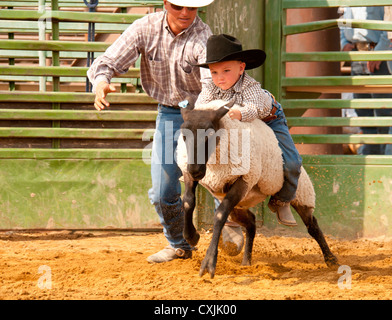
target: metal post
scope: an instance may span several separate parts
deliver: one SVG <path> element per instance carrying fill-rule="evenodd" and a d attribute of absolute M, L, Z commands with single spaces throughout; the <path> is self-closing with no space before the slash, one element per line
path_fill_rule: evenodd
<path fill-rule="evenodd" d="M 45 40 L 46 36 L 46 21 L 42 19 L 39 19 L 38 23 L 39 35 L 39 40 Z M 46 66 L 46 51 L 39 51 L 39 65 L 42 66 Z M 39 89 L 42 93 L 46 91 L 46 77 L 43 76 L 39 78 Z M 45 0 L 39 0 L 39 4 L 38 11 L 40 13 L 44 16 L 45 14 Z"/>
<path fill-rule="evenodd" d="M 60 40 L 59 20 L 52 18 L 52 40 Z M 60 66 L 60 52 L 52 50 L 52 66 Z M 53 92 L 60 92 L 60 77 L 53 77 Z M 58 0 L 51 0 L 52 11 L 58 11 L 59 7 Z M 53 139 L 52 144 L 53 148 L 60 148 L 60 139 Z M 52 121 L 52 125 L 55 129 L 60 127 L 60 121 Z M 60 103 L 52 103 L 52 109 L 59 110 L 60 108 Z"/>
<path fill-rule="evenodd" d="M 89 22 L 88 27 L 88 41 L 92 43 L 95 39 L 95 23 L 93 22 Z M 88 0 L 84 0 L 85 5 L 89 8 L 89 12 L 95 12 L 98 4 L 98 0 L 90 0 L 89 4 L 87 1 Z M 87 55 L 87 67 L 90 67 L 94 60 L 94 52 L 88 52 Z M 88 78 L 86 78 L 86 92 L 91 92 L 92 90 L 92 84 L 90 83 Z"/>
<path fill-rule="evenodd" d="M 9 89 L 10 91 L 14 91 L 16 89 L 15 82 L 16 81 L 9 81 Z M 15 65 L 15 58 L 10 58 L 8 59 L 9 61 L 9 65 Z M 12 40 L 13 38 L 14 40 L 14 33 L 8 33 L 8 39 Z M 13 9 L 13 7 L 8 7 L 8 9 Z"/>

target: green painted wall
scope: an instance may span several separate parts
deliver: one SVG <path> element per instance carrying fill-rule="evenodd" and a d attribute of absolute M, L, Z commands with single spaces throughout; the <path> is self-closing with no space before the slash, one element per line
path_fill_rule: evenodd
<path fill-rule="evenodd" d="M 112 227 L 119 228 L 160 227 L 157 215 L 154 208 L 149 201 L 147 192 L 151 185 L 150 166 L 145 164 L 142 160 L 10 160 L 0 159 L 0 179 L 1 183 L 0 202 L 0 228 L 99 228 Z"/>
<path fill-rule="evenodd" d="M 264 1 L 256 0 L 215 0 L 212 4 L 207 7 L 205 22 L 211 27 L 213 34 L 218 34 L 225 33 L 234 36 L 239 39 L 243 46 L 243 50 L 252 49 L 263 49 L 264 39 Z M 261 67 L 254 70 L 249 70 L 248 74 L 263 83 L 263 68 Z"/>
<path fill-rule="evenodd" d="M 362 159 L 364 163 L 353 163 L 342 158 L 322 160 L 311 157 L 304 157 L 304 166 L 313 182 L 316 194 L 316 208 L 314 214 L 317 218 L 320 226 L 325 234 L 337 237 L 348 238 L 392 236 L 392 165 L 386 156 L 384 161 L 374 161 Z M 206 229 L 210 227 L 213 222 L 212 212 L 214 207 L 212 197 L 203 189 L 199 187 L 199 201 L 198 222 L 201 227 Z M 258 226 L 263 225 L 272 229 L 278 226 L 275 214 L 270 211 L 264 203 L 251 210 L 257 215 Z M 298 225 L 294 230 L 306 233 L 307 231 L 299 216 L 295 214 Z"/>

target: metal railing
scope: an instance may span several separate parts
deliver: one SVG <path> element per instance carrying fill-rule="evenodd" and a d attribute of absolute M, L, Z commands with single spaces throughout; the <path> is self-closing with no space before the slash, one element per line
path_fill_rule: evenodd
<path fill-rule="evenodd" d="M 288 115 L 288 125 L 294 127 L 311 127 L 315 128 L 336 127 L 392 127 L 392 117 L 373 117 L 343 118 L 338 116 L 330 117 L 308 117 L 304 114 L 306 110 L 313 109 L 341 110 L 346 109 L 379 109 L 392 108 L 392 99 L 358 99 L 318 98 L 322 94 L 361 93 L 392 93 L 392 76 L 353 76 L 344 74 L 319 76 L 287 76 L 287 67 L 289 63 L 312 63 L 316 64 L 325 62 L 340 63 L 358 61 L 385 61 L 392 60 L 392 51 L 341 52 L 340 51 L 287 52 L 287 42 L 289 37 L 303 35 L 308 33 L 334 29 L 339 33 L 339 26 L 349 26 L 357 28 L 392 31 L 392 22 L 364 20 L 344 20 L 339 18 L 287 25 L 287 14 L 289 10 L 295 9 L 299 10 L 313 8 L 337 8 L 343 6 L 380 6 L 391 5 L 390 1 L 381 1 L 355 0 L 345 1 L 323 0 L 307 1 L 281 0 L 277 1 L 267 0 L 266 5 L 266 48 L 268 57 L 273 60 L 265 68 L 266 87 L 279 98 Z M 339 134 L 303 134 L 297 133 L 293 135 L 294 141 L 298 144 L 392 144 L 392 135 L 386 134 L 365 134 L 348 132 Z"/>

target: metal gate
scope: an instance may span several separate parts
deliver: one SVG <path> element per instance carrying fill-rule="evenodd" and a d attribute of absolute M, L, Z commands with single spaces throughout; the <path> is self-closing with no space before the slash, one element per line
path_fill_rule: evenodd
<path fill-rule="evenodd" d="M 256 4 L 252 1 L 230 1 L 230 6 L 226 1 L 216 0 L 210 10 L 220 12 L 225 12 L 222 6 L 234 8 L 248 7 L 248 17 L 241 20 L 245 23 L 253 22 L 243 27 L 253 31 L 264 31 L 261 44 L 253 34 L 234 29 L 233 34 L 241 39 L 247 49 L 259 47 L 266 51 L 267 57 L 262 76 L 255 76 L 281 103 L 286 114 L 293 138 L 302 154 L 304 166 L 313 180 L 317 197 L 315 214 L 326 232 L 332 235 L 347 237 L 391 235 L 392 209 L 392 156 L 347 154 L 343 147 L 359 144 L 392 144 L 392 135 L 387 134 L 369 135 L 352 132 L 353 128 L 366 126 L 371 127 L 388 127 L 392 125 L 392 117 L 342 117 L 342 110 L 374 108 L 392 108 L 392 99 L 342 99 L 340 94 L 355 92 L 375 92 L 392 93 L 392 76 L 351 76 L 341 72 L 340 64 L 345 62 L 362 61 L 392 60 L 392 51 L 341 52 L 339 44 L 339 26 L 345 25 L 378 30 L 392 30 L 392 22 L 343 20 L 338 18 L 337 9 L 342 6 L 382 6 L 390 4 L 390 1 L 358 0 L 343 1 L 327 0 L 265 0 Z M 276 226 L 275 218 L 266 207 L 256 208 L 259 223 L 271 227 Z M 208 225 L 211 221 L 202 205 L 209 202 L 208 212 L 212 210 L 212 202 L 207 198 L 200 206 L 199 225 Z M 240 13 L 230 12 L 226 24 L 233 23 Z M 257 26 L 253 23 L 257 20 L 251 15 L 258 15 L 261 9 L 263 13 Z M 212 15 L 207 12 L 208 22 L 214 26 L 215 21 Z"/>

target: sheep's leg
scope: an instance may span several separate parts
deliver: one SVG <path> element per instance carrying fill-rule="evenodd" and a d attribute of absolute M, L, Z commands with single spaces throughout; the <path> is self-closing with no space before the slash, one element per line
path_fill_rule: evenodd
<path fill-rule="evenodd" d="M 254 240 L 256 232 L 256 228 L 255 215 L 250 211 L 246 209 L 237 209 L 235 208 L 230 216 L 233 220 L 245 228 L 246 232 L 246 240 L 244 254 L 243 258 L 242 265 L 251 265 L 251 261 L 253 245 Z"/>
<path fill-rule="evenodd" d="M 185 184 L 183 200 L 184 220 L 184 228 L 183 232 L 184 238 L 191 246 L 196 246 L 200 238 L 200 236 L 193 224 L 193 214 L 196 202 L 196 198 L 195 194 L 197 185 L 198 185 L 198 181 L 194 181 L 189 174 L 184 174 L 184 180 Z"/>
<path fill-rule="evenodd" d="M 225 197 L 217 209 L 214 216 L 213 236 L 208 249 L 205 257 L 202 262 L 199 274 L 201 276 L 208 272 L 211 278 L 214 278 L 216 267 L 218 251 L 218 245 L 221 232 L 224 225 L 230 213 L 234 208 L 242 199 L 247 188 L 246 182 L 240 177 L 230 188 Z"/>
<path fill-rule="evenodd" d="M 308 232 L 316 241 L 319 245 L 322 251 L 324 258 L 325 262 L 329 268 L 334 268 L 339 265 L 336 256 L 331 252 L 323 234 L 323 233 L 318 225 L 317 220 L 313 215 L 313 208 L 305 206 L 293 204 L 293 206 L 302 219 L 308 230 Z"/>

